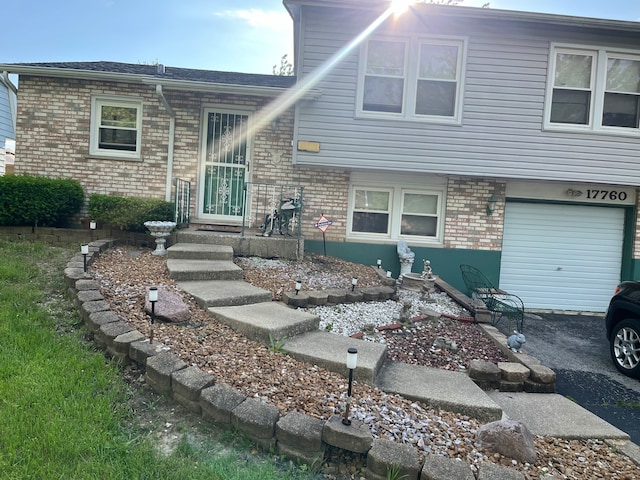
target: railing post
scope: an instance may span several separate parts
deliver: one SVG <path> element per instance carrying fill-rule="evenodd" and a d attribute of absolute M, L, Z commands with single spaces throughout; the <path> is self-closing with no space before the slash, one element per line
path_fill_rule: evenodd
<path fill-rule="evenodd" d="M 245 221 L 247 213 L 247 210 L 251 208 L 250 204 L 248 207 L 247 203 L 248 193 L 247 195 L 248 186 L 248 182 L 244 182 L 243 189 L 243 193 L 244 197 L 243 200 L 243 213 L 242 220 L 241 237 L 245 237 Z"/>

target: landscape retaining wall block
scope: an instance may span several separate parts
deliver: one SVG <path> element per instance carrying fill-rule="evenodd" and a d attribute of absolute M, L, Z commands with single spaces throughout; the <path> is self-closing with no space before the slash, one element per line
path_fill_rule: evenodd
<path fill-rule="evenodd" d="M 203 389 L 200 396 L 200 404 L 203 418 L 207 419 L 220 426 L 227 427 L 231 426 L 231 417 L 232 411 L 242 403 L 246 398 L 246 396 L 225 383 L 219 383 L 213 386 Z"/>
<path fill-rule="evenodd" d="M 162 394 L 166 393 L 170 394 L 172 390 L 171 385 L 171 374 L 179 370 L 186 368 L 187 364 L 169 352 L 164 352 L 147 359 L 146 380 L 155 391 Z"/>
<path fill-rule="evenodd" d="M 238 430 L 247 435 L 263 448 L 268 449 L 274 448 L 276 444 L 275 433 L 275 426 L 280 416 L 278 408 L 272 405 L 253 398 L 247 398 L 231 412 L 231 417 L 232 425 Z"/>

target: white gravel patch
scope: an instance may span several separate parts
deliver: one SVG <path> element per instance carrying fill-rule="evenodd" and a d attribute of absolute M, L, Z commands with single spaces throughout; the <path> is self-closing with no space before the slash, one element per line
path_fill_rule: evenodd
<path fill-rule="evenodd" d="M 423 311 L 428 310 L 441 314 L 446 314 L 454 316 L 468 316 L 469 312 L 450 299 L 446 293 L 439 292 L 430 294 L 431 301 L 423 301 L 422 293 L 399 289 L 399 301 L 389 300 L 382 302 L 365 302 L 316 307 L 303 309 L 308 312 L 317 315 L 320 319 L 320 329 L 341 335 L 350 336 L 356 333 L 370 331 L 376 327 L 400 322 L 404 301 L 410 302 L 409 319 L 421 315 Z M 376 335 L 372 338 L 367 337 L 367 339 L 383 342 L 382 336 Z"/>

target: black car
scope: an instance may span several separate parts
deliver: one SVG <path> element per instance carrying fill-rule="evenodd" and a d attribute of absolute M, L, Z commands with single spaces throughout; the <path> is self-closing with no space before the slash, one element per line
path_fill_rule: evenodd
<path fill-rule="evenodd" d="M 606 315 L 606 333 L 610 348 L 611 357 L 616 368 L 625 375 L 636 378 L 640 378 L 640 281 L 627 281 L 620 284 L 610 302 Z"/>

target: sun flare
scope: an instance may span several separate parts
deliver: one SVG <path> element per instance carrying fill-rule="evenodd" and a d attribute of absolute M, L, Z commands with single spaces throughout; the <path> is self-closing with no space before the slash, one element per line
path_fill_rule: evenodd
<path fill-rule="evenodd" d="M 395 16 L 398 16 L 404 13 L 409 7 L 411 5 L 416 2 L 414 0 L 391 0 L 391 8 Z"/>

